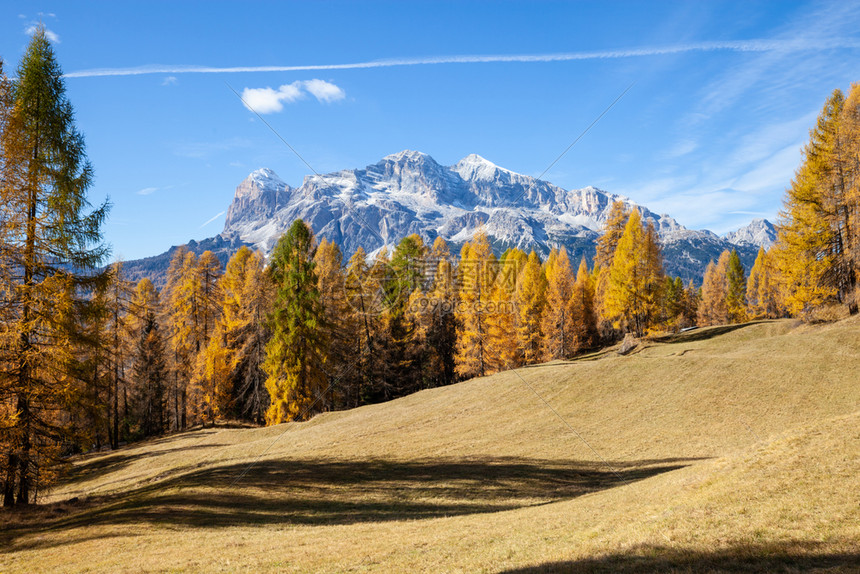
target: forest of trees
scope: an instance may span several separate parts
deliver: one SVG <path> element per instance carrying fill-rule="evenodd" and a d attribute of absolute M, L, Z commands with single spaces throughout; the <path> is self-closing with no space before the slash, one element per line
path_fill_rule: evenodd
<path fill-rule="evenodd" d="M 428 246 L 417 234 L 402 239 L 391 252 L 384 249 L 371 258 L 360 248 L 346 260 L 336 244 L 316 238 L 306 223 L 296 219 L 267 258 L 243 246 L 223 268 L 212 252 L 175 251 L 165 288 L 159 292 L 147 278 L 134 285 L 125 279 L 121 261 L 104 267 L 108 251 L 100 233 L 109 205 L 93 207 L 86 200 L 93 175 L 51 45 L 41 30 L 35 34 L 12 82 L 0 71 L 0 251 L 0 482 L 5 506 L 29 504 L 52 481 L 66 456 L 229 419 L 264 425 L 306 419 L 318 412 L 390 400 L 420 390 L 538 362 L 568 358 L 631 334 L 640 336 L 692 327 L 788 316 L 810 317 L 820 307 L 837 303 L 856 313 L 860 238 L 858 171 L 860 167 L 860 86 L 853 86 L 847 98 L 835 91 L 819 118 L 787 194 L 777 245 L 760 253 L 748 274 L 734 251 L 709 264 L 701 287 L 664 275 L 660 243 L 652 223 L 620 202 L 613 204 L 594 261 L 571 261 L 565 248 L 553 249 L 545 259 L 513 248 L 496 257 L 486 235 L 479 232 L 455 254 L 441 237 Z"/>

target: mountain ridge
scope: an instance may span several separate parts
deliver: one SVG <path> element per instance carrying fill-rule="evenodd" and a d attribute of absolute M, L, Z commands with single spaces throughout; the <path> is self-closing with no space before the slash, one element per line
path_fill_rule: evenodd
<path fill-rule="evenodd" d="M 392 247 L 403 237 L 417 232 L 428 244 L 440 236 L 450 243 L 453 251 L 472 238 L 479 228 L 485 230 L 497 253 L 512 246 L 546 256 L 552 247 L 565 246 L 574 260 L 594 257 L 595 245 L 614 201 L 622 201 L 630 208 L 636 208 L 654 224 L 663 244 L 666 273 L 699 282 L 707 264 L 726 248 L 737 248 L 746 269 L 750 268 L 760 245 L 771 245 L 776 233 L 771 223 L 761 219 L 722 238 L 707 230 L 688 229 L 667 214 L 657 214 L 631 199 L 590 186 L 570 191 L 540 179 L 507 170 L 476 154 L 470 154 L 451 166 L 443 166 L 426 153 L 404 149 L 362 169 L 350 169 L 306 176 L 299 187 L 291 187 L 267 167 L 252 171 L 238 186 L 226 216 L 224 228 L 218 236 L 195 243 L 191 248 L 215 247 L 223 258 L 244 244 L 268 253 L 295 218 L 303 218 L 319 236 L 339 244 L 346 258 L 360 246 L 370 254 Z M 137 269 L 136 262 L 129 262 L 128 267 Z"/>

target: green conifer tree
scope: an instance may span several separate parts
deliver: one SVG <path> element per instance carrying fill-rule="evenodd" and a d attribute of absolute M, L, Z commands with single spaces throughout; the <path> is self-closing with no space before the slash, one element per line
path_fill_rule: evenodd
<path fill-rule="evenodd" d="M 321 409 L 326 389 L 324 367 L 327 357 L 327 342 L 324 337 L 323 322 L 324 312 L 321 304 L 314 260 L 314 239 L 310 228 L 298 218 L 276 245 L 271 255 L 269 272 L 276 287 L 276 295 L 270 319 L 271 337 L 266 347 L 266 358 L 263 367 L 267 375 L 266 386 L 272 400 L 266 415 L 267 424 L 276 424 L 289 420 L 303 420 Z"/>

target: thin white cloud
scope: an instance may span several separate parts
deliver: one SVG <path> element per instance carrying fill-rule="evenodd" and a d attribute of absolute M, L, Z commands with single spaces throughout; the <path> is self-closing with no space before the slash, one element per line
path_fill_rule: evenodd
<path fill-rule="evenodd" d="M 804 142 L 800 141 L 788 146 L 774 153 L 768 158 L 757 163 L 754 168 L 740 176 L 733 184 L 733 188 L 750 193 L 761 193 L 780 188 L 784 189 L 788 186 L 792 175 L 802 159 L 801 150 Z"/>
<path fill-rule="evenodd" d="M 60 39 L 58 35 L 54 32 L 47 28 L 45 28 L 45 35 L 47 39 L 51 42 L 56 44 L 60 43 Z M 37 32 L 39 26 L 32 25 L 25 29 L 25 32 L 27 35 L 32 36 Z"/>
<path fill-rule="evenodd" d="M 689 138 L 684 138 L 677 142 L 667 151 L 661 156 L 665 159 L 678 159 L 693 152 L 699 148 L 699 144 L 696 140 Z"/>
<path fill-rule="evenodd" d="M 140 195 L 146 196 L 158 191 L 159 188 L 155 187 L 147 187 L 138 191 L 137 194 Z"/>
<path fill-rule="evenodd" d="M 161 84 L 162 86 L 166 86 L 173 85 L 177 84 L 178 80 L 175 76 L 168 76 L 163 79 L 163 80 Z"/>
<path fill-rule="evenodd" d="M 201 229 L 205 227 L 213 222 L 226 213 L 226 211 L 221 211 L 201 225 L 200 225 L 199 229 Z"/>
<path fill-rule="evenodd" d="M 318 79 L 313 79 L 304 82 L 304 88 L 316 98 L 319 102 L 329 103 L 340 100 L 345 99 L 345 91 L 333 83 Z"/>
<path fill-rule="evenodd" d="M 277 90 L 268 87 L 264 88 L 244 88 L 241 97 L 244 104 L 250 110 L 260 114 L 274 113 L 282 111 L 284 103 L 291 103 L 303 98 L 308 93 L 315 97 L 319 102 L 328 103 L 344 99 L 345 91 L 333 83 L 318 79 L 313 79 L 306 81 L 296 81 L 290 84 L 280 86 Z"/>
<path fill-rule="evenodd" d="M 173 154 L 182 157 L 200 159 L 206 159 L 216 154 L 232 150 L 249 148 L 252 144 L 251 140 L 243 138 L 231 138 L 226 140 L 218 141 L 186 142 L 174 144 Z"/>
<path fill-rule="evenodd" d="M 448 64 L 511 63 L 529 63 L 630 58 L 679 54 L 693 52 L 772 52 L 789 53 L 838 49 L 860 49 L 860 40 L 853 38 L 834 38 L 823 39 L 794 39 L 772 40 L 758 39 L 738 41 L 704 42 L 632 49 L 539 54 L 491 55 L 462 55 L 416 58 L 399 58 L 340 64 L 295 65 L 291 66 L 250 66 L 228 67 L 192 66 L 165 66 L 149 65 L 136 67 L 87 69 L 69 73 L 65 77 L 73 78 L 157 74 L 212 73 L 256 73 L 359 69 Z"/>

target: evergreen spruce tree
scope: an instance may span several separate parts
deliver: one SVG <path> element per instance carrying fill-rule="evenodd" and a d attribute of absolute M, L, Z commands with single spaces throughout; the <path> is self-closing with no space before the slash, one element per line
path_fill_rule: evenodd
<path fill-rule="evenodd" d="M 746 280 L 745 271 L 739 257 L 737 252 L 734 248 L 730 254 L 728 261 L 726 272 L 726 305 L 731 323 L 740 323 L 746 321 L 746 310 L 747 306 L 746 297 Z"/>
<path fill-rule="evenodd" d="M 413 234 L 402 239 L 393 252 L 390 264 L 391 273 L 385 284 L 386 298 L 386 309 L 384 317 L 387 325 L 387 351 L 384 359 L 389 368 L 387 385 L 391 390 L 391 398 L 411 393 L 421 388 L 421 375 L 426 357 L 416 315 L 407 311 L 413 293 L 420 293 L 425 286 L 425 266 L 427 249 L 419 235 Z"/>
<path fill-rule="evenodd" d="M 266 358 L 263 367 L 267 376 L 266 385 L 271 398 L 271 404 L 266 414 L 267 424 L 276 424 L 289 420 L 303 420 L 321 409 L 326 389 L 326 378 L 324 370 L 328 352 L 328 345 L 323 328 L 324 318 L 314 260 L 314 239 L 310 228 L 301 220 L 297 218 L 277 243 L 270 257 L 269 271 L 276 290 L 275 300 L 269 320 L 272 334 L 266 348 Z"/>

